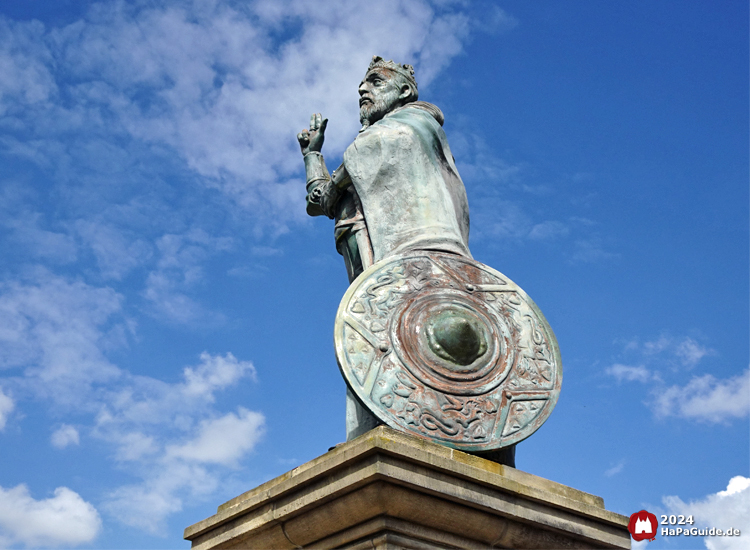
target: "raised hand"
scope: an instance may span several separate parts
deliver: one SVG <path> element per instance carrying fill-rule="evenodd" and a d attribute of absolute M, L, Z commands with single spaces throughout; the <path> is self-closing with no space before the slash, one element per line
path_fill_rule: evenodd
<path fill-rule="evenodd" d="M 321 113 L 312 114 L 310 121 L 310 128 L 303 130 L 296 135 L 303 155 L 313 151 L 320 152 L 323 146 L 325 129 L 327 125 L 328 119 L 323 119 Z"/>

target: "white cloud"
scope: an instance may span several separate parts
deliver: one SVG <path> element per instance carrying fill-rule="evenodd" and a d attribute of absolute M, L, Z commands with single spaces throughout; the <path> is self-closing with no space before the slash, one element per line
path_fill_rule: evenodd
<path fill-rule="evenodd" d="M 0 488 L 0 544 L 24 544 L 28 546 L 74 546 L 91 542 L 96 538 L 101 529 L 101 521 L 97 510 L 89 503 L 85 501 L 75 492 L 65 487 L 58 487 L 54 492 L 54 496 L 43 500 L 34 500 L 25 484 L 8 489 Z"/>
<path fill-rule="evenodd" d="M 108 500 L 105 504 L 106 511 L 117 518 L 121 523 L 156 534 L 162 533 L 164 528 L 164 518 L 182 510 L 182 502 L 174 493 L 171 487 L 156 487 L 151 489 L 144 485 L 123 486 L 111 493 Z"/>
<path fill-rule="evenodd" d="M 51 437 L 51 444 L 57 448 L 62 449 L 70 445 L 80 445 L 80 438 L 78 430 L 73 426 L 64 424 L 54 431 Z"/>
<path fill-rule="evenodd" d="M 271 247 L 265 246 L 256 246 L 251 248 L 251 253 L 255 256 L 264 257 L 281 256 L 284 252 L 282 248 Z"/>
<path fill-rule="evenodd" d="M 160 465 L 157 475 L 152 475 L 139 484 L 122 486 L 111 492 L 103 505 L 104 510 L 124 524 L 158 535 L 165 534 L 165 519 L 170 515 L 182 510 L 184 495 L 195 501 L 208 495 L 217 489 L 218 477 L 215 473 L 211 473 L 203 466 L 176 461 L 169 461 Z"/>
<path fill-rule="evenodd" d="M 115 461 L 138 481 L 111 492 L 105 503 L 118 520 L 156 532 L 165 525 L 166 515 L 180 508 L 185 497 L 193 501 L 210 493 L 216 487 L 224 469 L 235 466 L 258 442 L 264 421 L 262 414 L 242 409 L 234 413 L 222 413 L 214 408 L 215 394 L 246 379 L 255 380 L 254 365 L 229 353 L 221 355 L 202 353 L 198 364 L 184 368 L 182 381 L 169 383 L 147 376 L 134 376 L 112 364 L 106 357 L 107 350 L 123 344 L 114 329 L 122 326 L 122 297 L 110 288 L 99 288 L 38 271 L 29 281 L 6 283 L 0 289 L 0 366 L 22 370 L 25 376 L 9 378 L 26 398 L 49 399 L 64 406 L 63 410 L 94 414 L 91 435 L 111 445 Z M 162 268 L 179 270 L 181 265 L 204 252 L 189 250 L 191 243 L 163 246 Z M 80 443 L 79 428 L 63 424 L 52 436 L 51 444 L 59 448 Z M 0 418 L 4 423 L 14 402 L 6 393 L 0 393 Z"/>
<path fill-rule="evenodd" d="M 750 479 L 742 476 L 736 476 L 731 478 L 729 482 L 726 490 L 718 492 L 717 495 L 723 498 L 738 494 L 743 492 L 750 488 Z M 748 493 L 747 497 L 750 497 L 750 493 Z M 746 502 L 750 503 L 750 500 Z"/>
<path fill-rule="evenodd" d="M 619 382 L 626 381 L 636 381 L 645 383 L 653 379 L 654 375 L 642 365 L 635 366 L 631 366 L 620 364 L 615 364 L 605 369 L 605 373 L 615 377 Z"/>
<path fill-rule="evenodd" d="M 150 377 L 140 376 L 130 376 L 111 389 L 103 389 L 99 392 L 98 411 L 96 422 L 96 435 L 117 442 L 122 441 L 125 450 L 134 442 L 122 439 L 126 434 L 137 433 L 142 447 L 149 448 L 147 437 L 165 436 L 167 429 L 176 429 L 179 435 L 194 428 L 197 420 L 212 415 L 211 410 L 215 392 L 235 384 L 243 377 L 255 378 L 255 370 L 251 362 L 237 360 L 231 353 L 221 356 L 202 353 L 200 365 L 184 368 L 184 381 L 171 384 Z"/>
<path fill-rule="evenodd" d="M 164 532 L 166 518 L 171 514 L 180 511 L 186 498 L 194 501 L 212 493 L 217 488 L 224 467 L 236 468 L 240 460 L 254 448 L 264 431 L 265 416 L 241 407 L 236 412 L 219 417 L 202 419 L 195 427 L 187 430 L 189 437 L 169 436 L 176 426 L 162 425 L 158 433 L 148 437 L 140 433 L 121 431 L 118 436 L 122 443 L 119 459 L 125 461 L 133 461 L 130 466 L 137 476 L 142 478 L 141 482 L 120 487 L 109 494 L 104 503 L 105 510 L 121 522 L 159 535 Z M 133 454 L 133 443 L 141 448 Z M 178 418 L 176 424 L 186 420 Z"/>
<path fill-rule="evenodd" d="M 15 408 L 15 404 L 11 396 L 6 394 L 0 386 L 0 431 L 4 430 L 7 421 L 10 414 Z"/>
<path fill-rule="evenodd" d="M 219 355 L 202 353 L 198 364 L 184 368 L 183 380 L 170 384 L 148 376 L 133 376 L 112 364 L 106 357 L 106 350 L 121 343 L 111 332 L 125 322 L 121 320 L 122 297 L 111 289 L 95 287 L 39 271 L 28 281 L 7 283 L 0 288 L 0 366 L 21 369 L 25 376 L 13 378 L 14 382 L 27 397 L 49 398 L 73 411 L 95 414 L 92 435 L 113 445 L 115 459 L 142 482 L 121 490 L 150 496 L 141 500 L 154 503 L 156 510 L 145 508 L 131 513 L 144 518 L 142 528 L 154 529 L 165 521 L 164 514 L 177 508 L 163 503 L 181 503 L 187 494 L 194 497 L 215 486 L 222 467 L 233 466 L 254 447 L 260 436 L 264 419 L 260 413 L 242 409 L 236 413 L 222 414 L 213 408 L 214 394 L 238 383 L 242 379 L 255 379 L 255 369 L 250 362 L 239 360 L 230 353 Z M 191 264 L 204 253 L 200 248 L 204 242 L 201 233 L 188 239 L 177 238 L 162 241 L 161 269 L 179 271 L 183 278 L 198 277 L 188 272 Z M 63 424 L 52 436 L 51 444 L 59 448 L 80 443 L 79 429 Z M 0 396 L 0 419 L 4 423 L 15 402 L 4 391 Z M 112 492 L 112 505 L 121 511 L 129 501 L 117 499 L 121 492 Z M 205 481 L 200 487 L 196 485 L 197 478 Z M 220 437 L 212 428 L 222 429 Z"/>
<path fill-rule="evenodd" d="M 702 499 L 686 503 L 677 496 L 668 496 L 663 498 L 663 502 L 669 514 L 692 516 L 695 522 L 694 527 L 709 528 L 713 527 L 725 530 L 729 528 L 740 529 L 741 537 L 705 537 L 704 542 L 708 550 L 743 550 L 747 548 L 750 535 L 750 478 L 742 476 L 735 476 L 729 482 L 726 490 L 711 494 Z"/>
<path fill-rule="evenodd" d="M 228 466 L 235 466 L 239 458 L 252 449 L 259 439 L 263 432 L 264 416 L 260 413 L 249 411 L 240 407 L 237 414 L 231 413 L 219 418 L 201 421 L 196 438 L 178 445 L 167 446 L 167 457 L 179 458 L 200 463 L 213 463 Z"/>
<path fill-rule="evenodd" d="M 239 361 L 230 352 L 222 356 L 203 353 L 197 366 L 184 368 L 182 381 L 170 384 L 148 377 L 130 377 L 114 390 L 103 392 L 99 402 L 100 409 L 93 435 L 114 445 L 116 460 L 141 482 L 123 486 L 111 492 L 105 500 L 105 510 L 124 523 L 157 534 L 163 531 L 167 516 L 181 509 L 185 497 L 193 500 L 211 493 L 219 483 L 223 469 L 235 467 L 256 445 L 263 432 L 265 417 L 260 413 L 241 408 L 235 413 L 220 414 L 213 407 L 214 393 L 236 384 L 243 378 L 255 379 L 255 370 L 251 362 Z"/>
<path fill-rule="evenodd" d="M 743 373 L 727 380 L 718 380 L 710 374 L 692 378 L 685 386 L 672 386 L 655 394 L 652 405 L 655 412 L 660 417 L 675 416 L 713 423 L 723 422 L 733 418 L 741 418 L 747 416 L 750 412 L 750 368 Z"/>
<path fill-rule="evenodd" d="M 227 353 L 224 357 L 211 355 L 204 351 L 200 356 L 201 364 L 195 368 L 187 367 L 184 370 L 185 383 L 183 387 L 184 394 L 189 397 L 199 397 L 213 403 L 213 392 L 218 389 L 222 389 L 234 384 L 242 377 L 246 376 L 256 381 L 256 372 L 254 367 L 251 363 L 238 361 L 231 353 Z"/>
<path fill-rule="evenodd" d="M 657 340 L 649 341 L 645 342 L 642 347 L 644 353 L 650 355 L 659 353 L 669 348 L 672 344 L 672 339 L 662 335 Z"/>

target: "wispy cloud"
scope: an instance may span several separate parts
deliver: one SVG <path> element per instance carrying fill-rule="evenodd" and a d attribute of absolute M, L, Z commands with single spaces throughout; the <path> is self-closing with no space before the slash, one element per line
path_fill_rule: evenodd
<path fill-rule="evenodd" d="M 33 107 L 47 101 L 56 91 L 55 80 L 46 65 L 52 61 L 52 55 L 44 43 L 45 28 L 38 20 L 27 23 L 16 23 L 2 18 L 0 22 L 0 35 L 5 37 L 0 43 L 0 63 L 3 68 L 4 77 L 0 82 L 0 115 L 13 114 L 19 108 Z"/>
<path fill-rule="evenodd" d="M 5 427 L 10 414 L 15 409 L 15 404 L 12 398 L 4 392 L 2 387 L 0 387 L 0 431 L 4 430 Z"/>
<path fill-rule="evenodd" d="M 570 228 L 564 223 L 557 221 L 548 220 L 534 225 L 529 232 L 528 237 L 533 240 L 547 240 L 567 236 L 570 232 Z"/>
<path fill-rule="evenodd" d="M 17 383 L 28 391 L 63 404 L 80 403 L 81 397 L 90 393 L 92 385 L 114 380 L 121 375 L 121 371 L 108 360 L 103 350 L 122 343 L 123 333 L 127 332 L 127 323 L 121 314 L 123 297 L 110 288 L 97 288 L 76 280 L 71 281 L 40 270 L 25 282 L 11 282 L 0 285 L 0 366 L 6 368 L 21 367 L 26 377 Z"/>
<path fill-rule="evenodd" d="M 142 238 L 133 235 L 133 231 L 123 227 L 119 227 L 113 223 L 107 223 L 97 219 L 78 219 L 74 225 L 76 233 L 91 250 L 95 256 L 100 273 L 104 279 L 120 281 L 133 270 L 145 264 L 153 255 L 153 245 Z"/>
<path fill-rule="evenodd" d="M 574 249 L 571 258 L 571 262 L 592 263 L 596 263 L 613 260 L 618 258 L 619 254 L 606 249 L 600 237 L 594 235 L 584 239 L 579 239 L 574 242 Z"/>
<path fill-rule="evenodd" d="M 611 477 L 623 471 L 626 461 L 623 459 L 605 471 L 604 474 L 607 477 Z"/>
<path fill-rule="evenodd" d="M 552 242 L 564 243 L 559 248 L 570 263 L 599 263 L 617 259 L 619 255 L 608 250 L 603 238 L 593 232 L 596 222 L 578 215 L 562 215 L 556 187 L 545 181 L 539 182 L 538 169 L 526 162 L 510 161 L 499 154 L 496 147 L 470 129 L 465 121 L 459 121 L 459 129 L 451 132 L 451 148 L 457 160 L 457 166 L 466 185 L 471 207 L 472 241 L 485 241 L 490 240 L 516 244 L 542 244 Z M 544 219 L 551 212 L 559 219 Z M 541 218 L 540 211 L 548 214 Z"/>
<path fill-rule="evenodd" d="M 638 339 L 633 339 L 625 342 L 623 347 L 626 353 L 636 354 L 644 360 L 651 361 L 657 360 L 661 363 L 666 362 L 675 366 L 694 368 L 703 358 L 716 355 L 716 351 L 700 343 L 693 338 L 687 336 L 677 337 L 662 333 L 657 339 L 642 341 Z"/>
<path fill-rule="evenodd" d="M 77 259 L 77 246 L 73 238 L 65 232 L 50 231 L 42 227 L 42 215 L 38 213 L 23 212 L 16 216 L 4 215 L 1 223 L 11 231 L 10 241 L 17 246 L 23 247 L 26 253 L 30 256 L 43 259 L 55 263 L 65 264 L 73 262 Z"/>
<path fill-rule="evenodd" d="M 714 350 L 705 347 L 690 338 L 687 338 L 676 344 L 675 354 L 680 358 L 685 366 L 692 367 L 698 364 L 703 357 L 714 354 Z"/>
<path fill-rule="evenodd" d="M 82 20 L 61 28 L 46 29 L 40 24 L 2 22 L 7 39 L 0 52 L 5 70 L 0 106 L 6 115 L 5 128 L 13 129 L 6 141 L 6 152 L 37 159 L 62 155 L 69 161 L 80 162 L 79 149 L 92 147 L 85 163 L 97 162 L 104 143 L 119 159 L 109 164 L 127 163 L 122 139 L 140 142 L 159 155 L 175 155 L 209 187 L 217 188 L 245 208 L 250 208 L 267 226 L 282 225 L 304 215 L 301 209 L 288 207 L 304 196 L 304 187 L 298 177 L 301 163 L 294 133 L 316 111 L 323 111 L 331 120 L 326 150 L 338 156 L 359 127 L 356 88 L 371 56 L 376 53 L 416 65 L 420 86 L 425 87 L 462 49 L 471 29 L 467 15 L 446 8 L 436 12 L 427 2 L 384 1 L 362 7 L 342 0 L 322 3 L 282 1 L 236 5 L 226 2 L 186 2 L 175 0 L 156 6 L 120 3 L 95 5 Z M 496 10 L 494 27 L 511 25 L 510 17 Z M 76 141 L 64 140 L 64 136 L 75 130 Z"/>
<path fill-rule="evenodd" d="M 483 32 L 493 33 L 506 32 L 515 28 L 520 24 L 519 20 L 498 6 L 491 5 L 486 8 L 483 18 L 472 22 L 477 29 Z"/>
<path fill-rule="evenodd" d="M 207 311 L 185 292 L 203 279 L 202 264 L 209 255 L 229 249 L 232 243 L 231 239 L 211 237 L 205 231 L 198 229 L 189 231 L 182 235 L 168 234 L 158 239 L 156 244 L 159 255 L 156 267 L 147 277 L 143 296 L 153 304 L 155 314 L 172 322 L 183 323 L 191 323 L 200 318 L 204 320 L 208 318 L 219 319 L 217 315 Z"/>
<path fill-rule="evenodd" d="M 619 364 L 615 364 L 605 369 L 605 373 L 614 377 L 620 382 L 625 381 L 631 382 L 636 381 L 644 383 L 648 382 L 655 378 L 655 376 L 652 372 L 642 365 L 634 366 Z"/>

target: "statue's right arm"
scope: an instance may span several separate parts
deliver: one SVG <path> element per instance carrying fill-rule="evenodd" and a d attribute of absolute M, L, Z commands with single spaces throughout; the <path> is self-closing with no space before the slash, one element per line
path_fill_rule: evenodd
<path fill-rule="evenodd" d="M 332 219 L 334 215 L 334 210 L 342 192 L 332 181 L 328 171 L 321 151 L 324 140 L 324 135 L 328 120 L 323 118 L 320 113 L 311 115 L 310 128 L 302 131 L 297 136 L 304 159 L 306 174 L 307 202 L 307 213 L 312 216 L 325 215 Z"/>
<path fill-rule="evenodd" d="M 331 186 L 331 178 L 326 167 L 322 154 L 318 152 L 309 152 L 304 156 L 304 160 L 306 173 L 306 182 L 307 196 L 306 198 L 308 215 L 313 216 L 328 215 L 324 209 L 322 204 L 324 192 Z"/>
<path fill-rule="evenodd" d="M 332 202 L 326 198 L 330 195 L 331 177 L 328 173 L 328 169 L 321 153 L 328 119 L 323 117 L 319 112 L 310 116 L 310 128 L 302 130 L 296 137 L 305 160 L 305 172 L 307 183 L 307 213 L 311 216 L 326 216 L 333 218 L 332 208 L 327 203 Z"/>

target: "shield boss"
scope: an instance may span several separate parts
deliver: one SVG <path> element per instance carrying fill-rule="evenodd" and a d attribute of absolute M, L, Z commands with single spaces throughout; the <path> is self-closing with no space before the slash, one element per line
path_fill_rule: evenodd
<path fill-rule="evenodd" d="M 557 402 L 562 380 L 562 367 L 557 341 L 544 316 L 522 289 L 498 271 L 471 259 L 435 252 L 413 252 L 385 259 L 370 267 L 353 282 L 344 296 L 337 312 L 334 337 L 338 364 L 348 385 L 364 406 L 390 427 L 434 440 L 448 446 L 465 451 L 489 451 L 516 443 L 531 435 L 548 417 Z"/>

